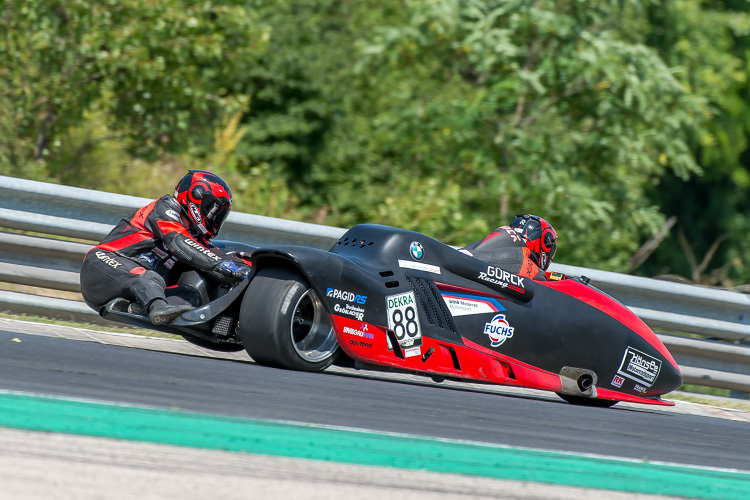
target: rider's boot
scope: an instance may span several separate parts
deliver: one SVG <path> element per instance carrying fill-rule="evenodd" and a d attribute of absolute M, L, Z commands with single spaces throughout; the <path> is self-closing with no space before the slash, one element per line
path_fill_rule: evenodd
<path fill-rule="evenodd" d="M 165 299 L 157 298 L 150 303 L 148 307 L 148 314 L 150 322 L 156 325 L 166 324 L 171 322 L 185 312 L 194 309 L 190 304 L 170 304 Z"/>

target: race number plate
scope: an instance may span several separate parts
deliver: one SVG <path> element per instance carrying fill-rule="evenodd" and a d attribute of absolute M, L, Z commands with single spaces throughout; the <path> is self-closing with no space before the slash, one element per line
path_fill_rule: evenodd
<path fill-rule="evenodd" d="M 386 297 L 388 320 L 389 329 L 393 330 L 399 343 L 402 348 L 406 348 L 420 346 L 422 342 L 421 328 L 418 315 L 414 292 L 407 292 L 400 294 Z M 389 349 L 392 348 L 389 341 Z"/>

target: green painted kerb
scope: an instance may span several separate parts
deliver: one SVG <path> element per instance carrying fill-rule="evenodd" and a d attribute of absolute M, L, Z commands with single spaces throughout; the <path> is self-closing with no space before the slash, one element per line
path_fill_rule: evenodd
<path fill-rule="evenodd" d="M 393 435 L 200 414 L 11 394 L 0 394 L 0 426 L 114 438 L 194 447 L 367 465 L 383 466 L 593 488 L 718 500 L 747 499 L 750 491 L 750 474 L 745 473 L 577 456 L 567 454 Z"/>

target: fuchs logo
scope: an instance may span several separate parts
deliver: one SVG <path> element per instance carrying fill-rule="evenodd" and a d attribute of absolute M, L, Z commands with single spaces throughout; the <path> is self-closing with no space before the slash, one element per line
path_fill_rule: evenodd
<path fill-rule="evenodd" d="M 615 387 L 620 388 L 624 382 L 624 378 L 618 375 L 615 375 L 611 383 L 611 385 Z"/>
<path fill-rule="evenodd" d="M 485 324 L 484 333 L 488 335 L 491 341 L 491 347 L 497 347 L 503 344 L 505 340 L 513 336 L 514 327 L 511 327 L 506 319 L 504 314 L 498 314 L 493 317 L 491 321 Z"/>
<path fill-rule="evenodd" d="M 417 241 L 413 241 L 410 245 L 410 253 L 413 259 L 417 260 L 421 260 L 424 255 L 424 249 L 421 243 Z"/>
<path fill-rule="evenodd" d="M 200 208 L 196 205 L 190 201 L 189 205 L 189 209 L 193 217 L 196 222 L 201 223 L 202 221 L 202 216 L 200 210 Z"/>
<path fill-rule="evenodd" d="M 362 305 L 366 303 L 367 296 L 359 295 L 350 292 L 332 288 L 327 288 L 326 296 L 331 298 L 345 301 L 360 304 Z"/>
<path fill-rule="evenodd" d="M 621 375 L 647 387 L 651 387 L 658 376 L 661 365 L 661 361 L 649 355 L 628 346 L 625 352 L 619 370 L 618 368 L 617 374 Z"/>

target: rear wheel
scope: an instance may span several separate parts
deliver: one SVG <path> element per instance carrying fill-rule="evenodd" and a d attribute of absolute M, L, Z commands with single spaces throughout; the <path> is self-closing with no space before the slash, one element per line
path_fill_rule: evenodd
<path fill-rule="evenodd" d="M 571 395 L 569 394 L 557 393 L 557 395 L 567 402 L 576 405 L 594 407 L 598 407 L 607 408 L 612 406 L 618 402 L 614 400 L 602 399 L 579 396 Z"/>
<path fill-rule="evenodd" d="M 240 313 L 239 330 L 240 337 L 247 353 L 259 364 L 296 370 L 316 372 L 324 370 L 331 365 L 338 351 L 338 343 L 330 321 L 319 297 L 300 274 L 292 269 L 270 267 L 260 270 L 249 284 L 244 296 Z"/>

